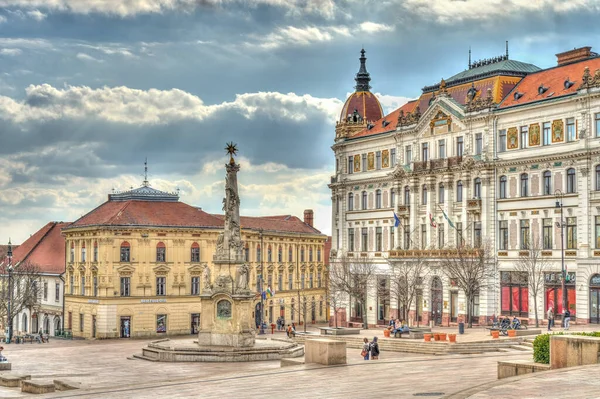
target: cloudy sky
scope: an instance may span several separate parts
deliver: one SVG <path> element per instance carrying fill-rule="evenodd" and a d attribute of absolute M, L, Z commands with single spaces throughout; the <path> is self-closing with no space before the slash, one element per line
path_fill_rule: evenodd
<path fill-rule="evenodd" d="M 181 189 L 181 200 L 211 212 L 220 212 L 226 157 L 223 150 L 226 141 L 235 141 L 240 148 L 242 209 L 243 215 L 294 214 L 301 216 L 304 209 L 314 208 L 316 227 L 330 234 L 330 195 L 327 186 L 333 167 L 332 146 L 335 122 L 346 96 L 352 91 L 361 47 L 366 49 L 373 87 L 388 112 L 419 95 L 421 88 L 466 69 L 469 45 L 475 60 L 503 54 L 505 40 L 509 40 L 511 58 L 545 67 L 554 66 L 557 52 L 588 45 L 598 49 L 600 5 L 596 0 L 123 0 L 0 0 L 0 240 L 20 243 L 49 220 L 72 221 L 102 203 L 113 188 L 122 190 L 141 185 L 144 159 L 148 157 L 151 186 L 167 190 Z"/>

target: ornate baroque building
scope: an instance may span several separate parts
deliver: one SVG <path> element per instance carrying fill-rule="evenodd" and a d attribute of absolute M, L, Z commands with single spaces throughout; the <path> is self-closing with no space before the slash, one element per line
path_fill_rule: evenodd
<path fill-rule="evenodd" d="M 528 238 L 540 241 L 550 265 L 545 277 L 545 288 L 537 300 L 540 316 L 550 307 L 561 314 L 561 227 L 563 231 L 567 276 L 568 306 L 579 322 L 600 323 L 600 204 L 596 205 L 600 185 L 600 58 L 587 47 L 558 54 L 558 66 L 542 70 L 534 65 L 509 59 L 509 54 L 468 64 L 468 69 L 423 90 L 421 96 L 387 115 L 379 115 L 375 106 L 349 109 L 358 94 L 369 90 L 363 50 L 356 92 L 348 99 L 336 128 L 335 144 L 336 170 L 330 185 L 333 203 L 332 255 L 367 256 L 378 265 L 379 275 L 370 290 L 368 324 L 383 323 L 396 314 L 393 297 L 385 293 L 390 266 L 395 263 L 427 258 L 428 271 L 410 311 L 412 323 L 450 324 L 464 318 L 466 306 L 463 294 L 439 268 L 440 259 L 448 255 L 461 239 L 475 248 L 487 241 L 494 251 L 494 275 L 487 289 L 475 298 L 475 322 L 486 322 L 488 317 L 504 313 L 533 319 L 533 300 L 525 282 L 514 270 L 514 265 L 526 252 Z M 564 220 L 561 224 L 555 191 L 563 201 Z M 359 307 L 349 302 L 350 318 L 358 318 Z M 394 211 L 402 223 L 394 229 Z M 364 97 L 375 103 L 375 97 Z"/>
<path fill-rule="evenodd" d="M 138 337 L 197 333 L 202 313 L 199 296 L 205 264 L 212 263 L 219 233 L 223 230 L 224 216 L 207 213 L 198 208 L 180 202 L 177 194 L 166 193 L 152 188 L 145 181 L 142 187 L 121 193 L 110 194 L 106 202 L 63 229 L 66 240 L 65 324 L 76 337 L 95 338 Z M 257 292 L 254 302 L 256 320 L 260 319 L 260 270 L 264 270 L 262 288 L 270 287 L 274 295 L 264 300 L 264 320 L 269 324 L 282 315 L 287 322 L 303 320 L 305 302 L 308 322 L 325 322 L 328 317 L 326 302 L 325 236 L 312 226 L 313 215 L 311 210 L 306 210 L 304 221 L 294 216 L 241 217 L 241 230 L 245 261 L 249 264 L 251 288 Z"/>

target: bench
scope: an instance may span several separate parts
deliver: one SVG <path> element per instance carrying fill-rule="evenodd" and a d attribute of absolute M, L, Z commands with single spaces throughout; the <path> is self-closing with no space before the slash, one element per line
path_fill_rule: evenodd
<path fill-rule="evenodd" d="M 361 328 L 363 327 L 363 323 L 361 322 L 347 322 L 348 326 L 348 327 L 355 328 Z"/>
<path fill-rule="evenodd" d="M 346 328 L 342 327 L 338 328 L 324 327 L 319 327 L 320 333 L 320 335 L 345 335 L 360 334 L 360 329 L 358 328 Z"/>

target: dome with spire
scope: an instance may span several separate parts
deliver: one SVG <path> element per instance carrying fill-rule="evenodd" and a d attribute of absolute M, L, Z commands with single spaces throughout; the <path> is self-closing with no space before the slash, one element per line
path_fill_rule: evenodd
<path fill-rule="evenodd" d="M 340 122 L 354 122 L 375 121 L 383 118 L 383 110 L 379 101 L 374 94 L 369 91 L 371 87 L 369 83 L 371 79 L 366 67 L 365 49 L 361 49 L 360 68 L 355 78 L 356 84 L 355 89 L 357 90 L 349 96 L 345 103 L 340 116 Z"/>

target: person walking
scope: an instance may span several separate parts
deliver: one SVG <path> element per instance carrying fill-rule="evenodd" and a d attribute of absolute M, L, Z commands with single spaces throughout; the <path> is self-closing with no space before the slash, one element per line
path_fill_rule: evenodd
<path fill-rule="evenodd" d="M 552 307 L 549 307 L 547 312 L 548 326 L 548 331 L 551 331 L 551 329 L 554 325 L 554 313 Z"/>
<path fill-rule="evenodd" d="M 364 338 L 363 342 L 363 346 L 361 354 L 362 355 L 364 360 L 369 360 L 370 346 L 370 344 L 367 338 Z"/>
<path fill-rule="evenodd" d="M 564 314 L 564 330 L 568 330 L 569 329 L 570 317 L 570 311 L 566 308 Z"/>
<path fill-rule="evenodd" d="M 378 341 L 377 343 L 378 338 L 376 337 L 374 337 L 372 342 L 370 344 L 371 360 L 378 360 L 380 352 L 379 350 Z"/>

